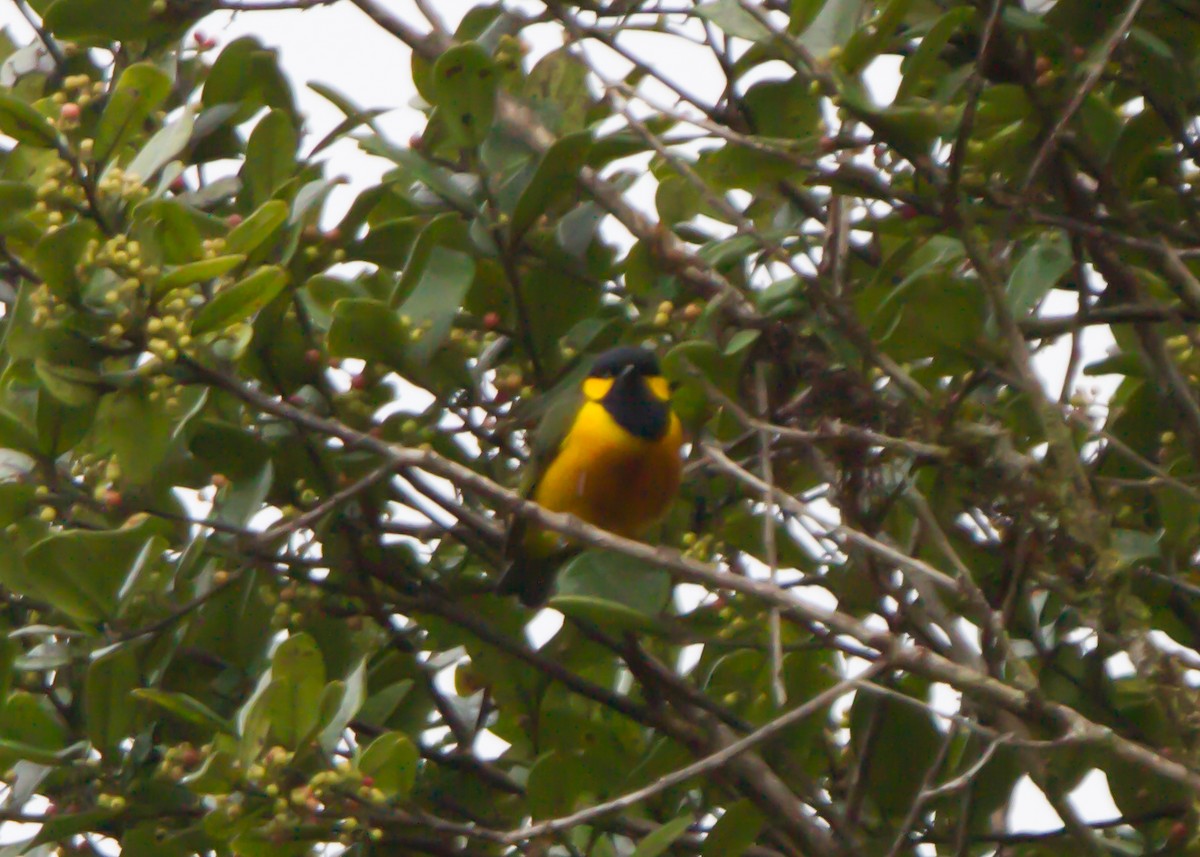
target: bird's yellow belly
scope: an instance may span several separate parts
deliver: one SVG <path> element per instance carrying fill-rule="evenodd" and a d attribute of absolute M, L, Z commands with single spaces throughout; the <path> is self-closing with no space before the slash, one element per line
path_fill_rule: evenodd
<path fill-rule="evenodd" d="M 553 511 L 569 513 L 619 535 L 638 537 L 666 513 L 678 489 L 681 473 L 680 448 L 683 434 L 677 417 L 671 415 L 669 428 L 662 439 L 651 441 L 633 436 L 620 427 L 600 404 L 589 401 L 578 416 L 559 453 L 544 472 L 533 495 L 538 503 Z"/>

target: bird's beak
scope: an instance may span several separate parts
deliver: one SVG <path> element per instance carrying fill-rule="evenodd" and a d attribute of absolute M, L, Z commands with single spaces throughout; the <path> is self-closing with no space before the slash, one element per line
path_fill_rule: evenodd
<path fill-rule="evenodd" d="M 635 367 L 631 365 L 628 365 L 621 370 L 620 375 L 621 380 L 627 380 L 635 374 Z"/>

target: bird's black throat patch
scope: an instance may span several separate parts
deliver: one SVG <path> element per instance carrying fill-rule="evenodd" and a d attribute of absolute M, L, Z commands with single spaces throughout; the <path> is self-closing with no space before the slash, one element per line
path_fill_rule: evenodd
<path fill-rule="evenodd" d="M 615 378 L 611 388 L 600 402 L 621 428 L 642 439 L 653 441 L 662 438 L 668 427 L 670 407 L 650 391 L 642 375 L 636 372 L 623 372 Z"/>

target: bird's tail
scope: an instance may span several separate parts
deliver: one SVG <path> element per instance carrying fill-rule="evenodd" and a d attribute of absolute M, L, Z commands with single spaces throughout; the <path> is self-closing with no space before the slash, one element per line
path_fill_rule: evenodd
<path fill-rule="evenodd" d="M 496 592 L 500 595 L 516 595 L 523 605 L 529 607 L 539 607 L 547 601 L 554 587 L 555 571 L 558 563 L 526 557 L 518 557 L 512 561 L 497 583 Z"/>

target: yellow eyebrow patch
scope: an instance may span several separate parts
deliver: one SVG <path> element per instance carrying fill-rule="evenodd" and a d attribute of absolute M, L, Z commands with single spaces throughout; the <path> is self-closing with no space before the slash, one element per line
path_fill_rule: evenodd
<path fill-rule="evenodd" d="M 588 377 L 583 381 L 582 390 L 586 398 L 591 401 L 600 401 L 607 395 L 613 384 L 613 378 Z"/>
<path fill-rule="evenodd" d="M 648 388 L 655 397 L 664 402 L 670 400 L 670 385 L 666 378 L 662 376 L 652 376 L 646 378 L 645 382 Z"/>

